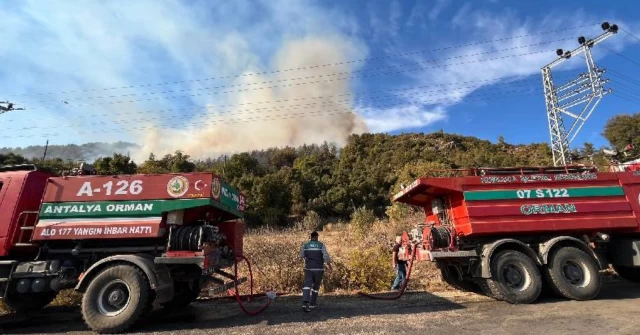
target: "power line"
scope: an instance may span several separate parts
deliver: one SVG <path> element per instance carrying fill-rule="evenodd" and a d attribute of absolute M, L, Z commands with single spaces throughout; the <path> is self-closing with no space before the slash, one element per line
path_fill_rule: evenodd
<path fill-rule="evenodd" d="M 229 124 L 249 122 L 260 121 L 272 121 L 299 118 L 307 116 L 318 117 L 334 116 L 344 114 L 352 114 L 357 115 L 349 109 L 338 109 L 337 112 L 333 112 L 325 113 L 325 111 L 305 112 L 289 114 L 260 117 L 231 121 L 224 121 L 220 120 L 216 121 L 207 121 L 190 124 L 186 126 L 195 127 L 205 124 Z M 121 132 L 124 130 L 142 130 L 157 129 L 157 126 L 139 126 L 141 127 L 125 128 L 100 129 L 100 133 L 108 133 Z M 32 135 L 22 134 L 23 135 L 5 136 L 0 136 L 0 138 L 13 138 L 36 137 L 56 137 L 64 135 L 68 135 L 68 131 L 64 133 L 52 133 Z M 95 131 L 81 131 L 75 131 L 75 133 L 88 134 L 95 134 Z M 527 94 L 523 94 L 522 96 L 541 94 L 537 91 Z"/>
<path fill-rule="evenodd" d="M 635 98 L 630 98 L 629 96 L 623 95 L 618 92 L 614 92 L 613 95 L 619 98 L 636 104 L 640 104 L 640 100 L 635 100 Z"/>
<path fill-rule="evenodd" d="M 65 98 L 65 104 L 73 100 L 86 100 L 107 99 L 123 97 L 143 96 L 196 91 L 207 91 L 215 89 L 228 88 L 233 88 L 256 85 L 277 83 L 304 80 L 343 75 L 349 75 L 342 79 L 348 79 L 354 76 L 354 74 L 374 72 L 386 69 L 396 69 L 401 70 L 405 68 L 398 66 L 383 66 L 374 68 L 352 71 L 346 71 L 317 75 L 303 77 L 272 80 L 252 83 L 245 83 L 192 89 L 170 90 L 157 92 L 141 93 L 134 93 L 118 95 L 96 96 L 79 99 L 77 98 Z M 423 64 L 451 60 L 468 57 L 472 57 L 519 49 L 546 44 L 570 40 L 570 38 L 565 38 L 556 40 L 507 48 L 499 50 L 460 55 L 444 58 L 424 60 L 416 64 Z M 50 99 L 46 100 L 37 100 L 32 102 L 38 103 L 56 101 L 58 100 Z M 401 73 L 406 71 L 401 71 Z"/>
<path fill-rule="evenodd" d="M 614 85 L 612 85 L 612 87 L 614 90 L 617 89 L 621 89 L 630 93 L 635 94 L 640 94 L 640 93 L 632 88 L 629 88 L 628 86 L 620 84 L 621 83 L 617 83 Z"/>
<path fill-rule="evenodd" d="M 640 82 L 632 78 L 622 74 L 616 71 L 609 68 L 608 67 L 607 72 L 609 72 L 614 76 L 624 80 L 628 82 L 636 85 L 640 85 Z"/>
<path fill-rule="evenodd" d="M 470 43 L 427 50 L 418 51 L 406 53 L 399 53 L 385 56 L 366 58 L 342 62 L 321 64 L 317 65 L 302 67 L 292 68 L 281 70 L 247 73 L 239 75 L 228 76 L 212 77 L 198 79 L 184 80 L 151 84 L 144 84 L 114 87 L 100 88 L 77 90 L 71 90 L 52 92 L 32 93 L 12 94 L 12 96 L 48 95 L 91 92 L 134 88 L 139 87 L 149 87 L 185 83 L 190 83 L 224 79 L 233 79 L 250 76 L 276 74 L 286 72 L 315 69 L 324 67 L 344 65 L 375 60 L 379 60 L 397 57 L 402 57 L 422 53 L 428 53 L 479 45 L 517 39 L 534 36 L 573 30 L 585 27 L 592 26 L 592 23 L 583 25 L 553 30 L 539 32 L 510 37 L 491 40 Z"/>
<path fill-rule="evenodd" d="M 624 59 L 635 65 L 640 67 L 640 63 L 630 58 L 629 58 L 621 53 L 614 50 L 604 45 L 601 46 L 606 49 Z"/>
<path fill-rule="evenodd" d="M 630 32 L 622 28 L 619 29 L 621 30 L 627 34 L 640 42 L 640 38 L 636 36 Z"/>
<path fill-rule="evenodd" d="M 122 121 L 114 120 L 89 123 L 68 123 L 61 127 L 93 126 L 97 126 L 113 124 L 126 124 L 157 120 L 166 120 L 170 119 L 177 120 L 187 120 L 192 118 L 191 116 L 179 115 L 173 116 L 162 116 L 123 120 Z M 471 95 L 465 101 L 483 100 L 476 97 L 503 95 L 520 92 L 531 92 L 540 93 L 542 89 L 538 88 L 515 90 Z M 428 100 L 419 99 L 405 100 L 396 97 L 386 98 L 382 97 L 374 100 L 388 101 L 391 100 L 398 100 L 405 104 L 410 103 L 427 104 L 442 101 L 455 100 L 450 97 L 439 98 Z M 271 110 L 272 112 L 287 111 L 294 111 L 299 109 L 314 108 L 319 108 L 318 113 L 325 109 L 322 102 L 292 106 L 282 109 L 277 109 Z M 230 112 L 218 116 L 221 118 L 238 115 L 264 113 L 266 111 L 258 111 L 251 113 L 244 111 Z M 399 105 L 396 103 L 366 105 L 366 108 L 389 108 Z M 17 131 L 47 128 L 49 126 L 14 128 L 12 129 Z M 339 104 L 339 102 L 349 102 L 347 101 L 327 101 L 326 104 Z M 349 110 L 354 109 L 348 105 L 343 108 Z M 198 116 L 204 116 L 208 114 L 218 114 L 216 113 L 199 114 Z M 420 97 L 429 97 L 433 95 L 417 96 Z M 272 114 L 265 116 L 280 115 L 282 114 Z M 317 107 L 312 107 L 315 105 L 321 105 Z"/>
<path fill-rule="evenodd" d="M 101 105 L 132 103 L 171 98 L 177 98 L 203 96 L 232 93 L 246 92 L 277 88 L 293 87 L 310 84 L 326 83 L 350 79 L 353 76 L 347 76 L 342 78 L 320 80 L 314 81 L 283 85 L 278 85 L 254 88 L 250 88 L 237 90 L 218 92 L 181 95 L 167 96 L 145 99 L 127 100 L 111 101 L 94 103 L 80 104 L 72 105 L 78 107 Z M 438 65 L 426 67 L 420 67 L 406 68 L 400 71 L 392 71 L 376 73 L 364 75 L 361 77 L 372 77 L 398 73 L 411 72 L 417 70 L 421 70 L 443 68 L 454 66 L 471 64 L 492 61 L 501 60 L 514 57 L 523 56 L 528 56 L 545 52 L 549 52 L 549 50 L 543 50 L 532 52 L 513 55 L 509 55 L 480 60 L 476 60 L 464 62 Z M 315 78 L 329 76 L 333 76 L 334 74 L 326 75 L 311 76 L 307 78 Z"/>
<path fill-rule="evenodd" d="M 362 99 L 367 100 L 375 100 L 381 98 L 374 98 L 380 94 L 390 94 L 407 95 L 412 94 L 416 91 L 427 88 L 454 86 L 459 88 L 476 89 L 483 87 L 478 83 L 492 83 L 497 80 L 492 79 L 476 80 L 443 84 L 436 84 L 404 88 L 371 91 L 359 94 L 351 93 L 311 97 L 301 97 L 289 99 L 272 100 L 222 105 L 214 106 L 217 108 L 242 107 L 242 106 L 276 104 L 293 103 L 304 101 L 339 99 L 344 100 L 330 100 L 329 103 L 350 101 L 347 97 L 355 98 L 358 96 L 371 96 Z M 286 108 L 319 104 L 323 102 L 315 103 L 266 107 L 259 107 L 248 109 L 223 110 L 213 111 L 206 114 L 215 113 L 221 114 L 242 111 L 250 111 L 277 110 L 286 107 Z M 494 83 L 494 87 L 503 85 L 518 86 L 534 80 L 528 76 L 521 76 L 506 81 Z M 163 112 L 179 112 L 203 110 L 209 110 L 213 107 L 201 106 L 188 108 L 172 109 L 146 110 L 142 113 Z M 132 114 L 130 111 L 122 112 L 95 114 L 83 114 L 82 117 L 94 117 L 122 115 L 128 115 Z M 424 93 L 433 93 L 445 91 L 451 91 L 451 89 L 442 89 L 438 90 L 433 90 L 421 91 Z M 66 120 L 69 118 L 63 117 L 52 117 L 45 120 Z M 568 75 L 560 75 L 559 78 L 563 78 L 568 77 Z M 42 121 L 43 117 L 31 121 Z M 29 121 L 29 119 L 20 119 L 23 121 Z M 466 83 L 466 86 L 458 86 Z"/>

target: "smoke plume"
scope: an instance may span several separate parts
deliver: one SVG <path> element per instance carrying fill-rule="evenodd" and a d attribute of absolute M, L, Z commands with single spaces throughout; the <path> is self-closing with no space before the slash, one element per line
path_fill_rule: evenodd
<path fill-rule="evenodd" d="M 252 75 L 240 77 L 233 83 L 246 91 L 231 93 L 223 104 L 218 94 L 207 105 L 207 110 L 186 126 L 169 129 L 156 127 L 144 133 L 138 141 L 143 146 L 132 155 L 138 161 L 146 159 L 150 152 L 160 155 L 180 150 L 194 158 L 203 158 L 242 151 L 264 149 L 270 147 L 296 146 L 327 141 L 340 145 L 344 145 L 349 135 L 368 131 L 364 120 L 352 110 L 351 82 L 348 75 L 355 69 L 346 57 L 354 50 L 348 43 L 339 39 L 315 38 L 305 38 L 286 43 L 275 56 L 271 70 L 268 75 Z M 321 64 L 334 64 L 331 66 L 316 66 Z M 269 84 L 255 84 L 269 81 Z"/>

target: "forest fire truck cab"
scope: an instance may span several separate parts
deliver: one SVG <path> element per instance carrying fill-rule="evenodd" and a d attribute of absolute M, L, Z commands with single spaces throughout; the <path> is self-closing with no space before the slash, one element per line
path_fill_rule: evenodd
<path fill-rule="evenodd" d="M 231 267 L 242 254 L 244 196 L 211 173 L 97 176 L 85 171 L 78 176 L 55 177 L 39 170 L 33 165 L 0 168 L 0 294 L 5 304 L 15 311 L 24 312 L 40 309 L 52 301 L 60 290 L 71 288 L 83 293 L 81 311 L 86 324 L 96 332 L 122 332 L 155 307 L 178 308 L 186 306 L 198 297 L 205 283 L 217 284 L 214 293 L 238 283 L 238 278 L 222 270 Z"/>
<path fill-rule="evenodd" d="M 467 169 L 461 176 L 440 178 L 420 178 L 394 196 L 394 201 L 425 208 L 426 222 L 415 229 L 402 235 L 403 256 L 413 255 L 417 261 L 432 261 L 437 263 L 445 281 L 457 288 L 482 292 L 491 297 L 513 303 L 532 303 L 538 298 L 544 283 L 559 295 L 576 300 L 587 300 L 597 297 L 601 288 L 601 271 L 612 265 L 619 276 L 640 283 L 640 171 L 598 172 L 595 168 L 580 166 L 554 167 Z"/>

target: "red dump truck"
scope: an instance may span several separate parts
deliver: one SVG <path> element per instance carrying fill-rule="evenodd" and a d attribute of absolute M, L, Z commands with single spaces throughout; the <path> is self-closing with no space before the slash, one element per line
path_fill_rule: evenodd
<path fill-rule="evenodd" d="M 601 271 L 611 265 L 620 276 L 631 281 L 640 282 L 640 171 L 598 172 L 595 168 L 580 166 L 562 167 L 464 169 L 458 177 L 420 178 L 394 196 L 395 201 L 424 208 L 427 220 L 411 231 L 402 234 L 402 257 L 413 260 L 435 262 L 441 270 L 445 281 L 459 289 L 477 291 L 499 300 L 515 303 L 532 303 L 539 297 L 543 285 L 547 285 L 558 294 L 569 299 L 588 300 L 597 297 L 601 288 Z"/>
<path fill-rule="evenodd" d="M 83 293 L 81 312 L 86 323 L 93 331 L 110 333 L 125 331 L 155 306 L 178 308 L 186 306 L 200 295 L 203 285 L 209 285 L 215 293 L 237 284 L 242 280 L 224 270 L 233 266 L 242 255 L 244 196 L 217 176 L 209 173 L 95 176 L 88 167 L 76 176 L 56 177 L 38 170 L 33 164 L 0 168 L 0 295 L 6 305 L 17 312 L 27 312 L 42 308 L 53 300 L 59 291 L 71 288 Z"/>

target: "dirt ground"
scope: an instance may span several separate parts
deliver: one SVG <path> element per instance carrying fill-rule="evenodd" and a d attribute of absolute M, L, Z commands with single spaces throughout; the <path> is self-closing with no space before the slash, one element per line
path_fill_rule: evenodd
<path fill-rule="evenodd" d="M 493 301 L 485 297 L 457 292 L 436 294 L 422 293 L 408 293 L 396 301 L 378 301 L 356 296 L 321 296 L 319 309 L 307 314 L 301 311 L 299 297 L 278 297 L 264 313 L 254 317 L 246 316 L 233 301 L 201 301 L 180 312 L 168 313 L 158 310 L 131 333 L 146 334 L 266 334 L 433 334 L 437 333 L 452 334 L 581 334 L 585 333 L 612 334 L 637 334 L 640 327 L 640 285 L 617 281 L 605 285 L 599 299 L 585 302 L 569 301 L 546 295 L 534 305 L 514 305 Z M 37 314 L 27 316 L 7 315 L 0 316 L 0 332 L 10 334 L 89 334 L 83 323 L 78 308 L 49 307 Z M 265 301 L 257 301 L 249 305 L 247 309 L 255 309 Z"/>

